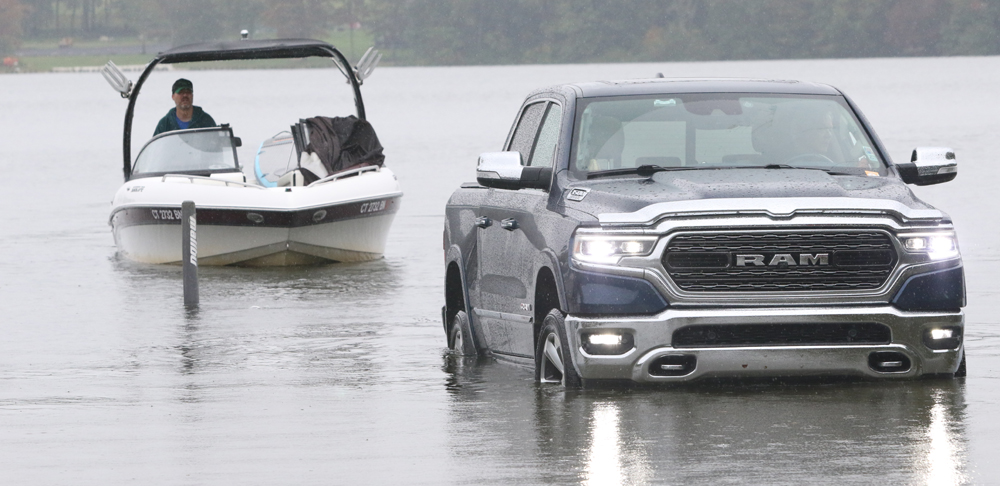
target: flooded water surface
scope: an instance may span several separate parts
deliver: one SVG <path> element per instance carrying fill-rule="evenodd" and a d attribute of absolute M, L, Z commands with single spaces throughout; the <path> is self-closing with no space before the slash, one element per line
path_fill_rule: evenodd
<path fill-rule="evenodd" d="M 180 266 L 139 265 L 118 258 L 108 223 L 111 197 L 122 181 L 121 128 L 126 105 L 96 73 L 0 76 L 0 163 L 5 177 L 0 211 L 0 482 L 7 484 L 637 484 L 731 483 L 800 484 L 807 482 L 933 484 L 1000 483 L 1000 416 L 1000 321 L 992 307 L 1000 293 L 1000 224 L 993 200 L 1000 171 L 995 155 L 1000 58 L 942 58 L 656 64 L 378 69 L 363 88 L 369 115 L 405 194 L 382 261 L 280 269 L 200 268 L 201 305 L 195 312 L 183 309 Z M 961 167 L 956 181 L 913 191 L 955 218 L 966 267 L 968 379 L 885 383 L 851 382 L 718 383 L 666 388 L 567 391 L 534 384 L 530 370 L 488 359 L 456 359 L 447 353 L 441 319 L 444 268 L 441 248 L 444 204 L 457 185 L 473 179 L 477 154 L 500 149 L 523 97 L 535 87 L 570 81 L 664 76 L 786 77 L 832 84 L 847 92 L 871 120 L 893 158 L 904 161 L 915 146 L 952 146 Z M 196 85 L 196 101 L 252 148 L 301 117 L 335 114 L 321 107 L 351 101 L 339 73 L 331 70 L 157 72 L 136 120 L 137 144 L 172 105 L 166 89 L 175 77 L 189 77 Z M 309 95 L 319 89 L 348 95 Z"/>

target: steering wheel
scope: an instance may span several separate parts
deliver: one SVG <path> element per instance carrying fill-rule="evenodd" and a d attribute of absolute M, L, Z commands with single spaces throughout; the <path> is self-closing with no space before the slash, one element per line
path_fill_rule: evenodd
<path fill-rule="evenodd" d="M 832 166 L 836 165 L 832 159 L 820 153 L 804 153 L 792 157 L 783 162 L 788 165 L 792 165 L 797 162 L 819 162 L 831 165 Z"/>

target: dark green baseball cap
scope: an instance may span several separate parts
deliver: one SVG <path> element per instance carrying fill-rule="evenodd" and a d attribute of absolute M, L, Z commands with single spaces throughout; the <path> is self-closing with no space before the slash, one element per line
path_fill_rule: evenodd
<path fill-rule="evenodd" d="M 180 78 L 173 83 L 172 90 L 172 94 L 176 94 L 183 89 L 187 89 L 193 91 L 193 86 L 192 82 L 184 78 Z"/>

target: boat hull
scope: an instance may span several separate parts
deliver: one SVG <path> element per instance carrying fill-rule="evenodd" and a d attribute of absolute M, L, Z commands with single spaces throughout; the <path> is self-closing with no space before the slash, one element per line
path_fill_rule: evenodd
<path fill-rule="evenodd" d="M 181 259 L 181 230 L 180 205 L 185 200 L 195 201 L 197 214 L 197 253 L 199 265 L 289 266 L 330 262 L 358 262 L 381 258 L 390 228 L 401 199 L 398 185 L 388 168 L 376 172 L 365 173 L 339 181 L 328 182 L 319 187 L 263 188 L 241 184 L 222 184 L 195 178 L 170 176 L 130 181 L 117 194 L 109 223 L 120 255 L 136 262 L 162 264 L 179 263 Z"/>

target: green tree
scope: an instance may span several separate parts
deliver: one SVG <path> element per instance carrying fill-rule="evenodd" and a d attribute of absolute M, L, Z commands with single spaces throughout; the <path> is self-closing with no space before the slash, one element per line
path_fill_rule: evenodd
<path fill-rule="evenodd" d="M 169 23 L 171 43 L 175 46 L 218 39 L 223 34 L 224 26 L 221 2 L 214 0 L 174 0 L 157 5 Z"/>
<path fill-rule="evenodd" d="M 940 35 L 943 27 L 947 22 L 950 15 L 951 2 L 943 0 L 895 0 L 886 12 L 886 23 L 885 42 L 895 55 L 935 55 L 939 54 Z"/>
<path fill-rule="evenodd" d="M 643 59 L 653 61 L 676 60 L 714 59 L 720 55 L 715 43 L 709 41 L 707 36 L 713 31 L 707 18 L 711 4 L 700 0 L 676 0 L 671 2 L 654 2 L 643 17 L 649 21 L 649 25 L 639 26 L 643 35 L 641 42 Z"/>
<path fill-rule="evenodd" d="M 392 56 L 392 52 L 400 53 L 410 47 L 415 23 L 409 15 L 410 9 L 409 2 L 377 0 L 370 0 L 364 3 L 363 23 L 375 34 L 375 40 L 382 50 L 387 50 L 387 56 Z"/>
<path fill-rule="evenodd" d="M 885 40 L 886 15 L 891 3 L 885 1 L 873 2 L 869 0 L 829 0 L 822 3 L 817 3 L 809 20 L 812 32 L 810 38 L 812 44 L 809 49 L 810 57 L 828 58 L 832 57 L 851 58 L 891 55 Z"/>
<path fill-rule="evenodd" d="M 941 52 L 945 54 L 958 55 L 994 55 L 1000 53 L 1000 37 L 997 32 L 1000 27 L 1000 0 L 955 0 L 953 6 L 953 10 L 948 22 L 942 29 L 942 39 Z"/>
<path fill-rule="evenodd" d="M 256 33 L 259 27 L 259 21 L 261 16 L 266 9 L 269 2 L 265 0 L 230 0 L 223 3 L 220 9 L 224 20 L 224 27 L 223 38 L 234 38 L 242 30 L 246 29 L 252 34 Z"/>
<path fill-rule="evenodd" d="M 153 0 L 113 0 L 108 7 L 111 11 L 113 17 L 120 26 L 116 31 L 129 35 L 141 35 L 148 39 L 157 38 L 170 38 L 172 30 L 170 21 L 164 20 L 165 14 L 160 2 Z"/>
<path fill-rule="evenodd" d="M 553 60 L 559 62 L 603 62 L 632 60 L 638 52 L 647 29 L 643 27 L 651 24 L 651 19 L 658 16 L 647 12 L 654 2 L 647 0 L 640 0 L 626 4 L 617 4 L 600 0 L 561 0 L 556 3 L 556 9 L 552 19 L 546 19 L 545 28 L 552 43 Z"/>
<path fill-rule="evenodd" d="M 325 37 L 330 29 L 360 21 L 390 62 L 400 64 L 478 64 L 807 58 L 1000 53 L 1000 0 L 631 0 L 625 3 L 597 0 L 0 0 L 0 46 L 9 52 L 23 35 L 48 39 L 70 35 L 143 35 L 148 39 L 168 39 L 174 44 L 237 38 L 239 30 L 248 29 L 252 35 L 287 37 Z"/>
<path fill-rule="evenodd" d="M 31 36 L 39 35 L 44 31 L 50 28 L 54 20 L 53 2 L 50 0 L 22 0 L 22 4 L 25 6 L 27 11 L 22 20 L 22 29 L 26 35 Z M 3 18 L 8 18 L 5 14 Z"/>
<path fill-rule="evenodd" d="M 261 15 L 261 20 L 276 31 L 278 37 L 290 37 L 303 38 L 323 36 L 330 27 L 335 11 L 334 5 L 330 1 L 320 0 L 271 0 Z"/>
<path fill-rule="evenodd" d="M 4 55 L 11 54 L 20 45 L 22 33 L 22 21 L 25 15 L 26 11 L 25 7 L 17 0 L 0 0 L 0 55 Z"/>

